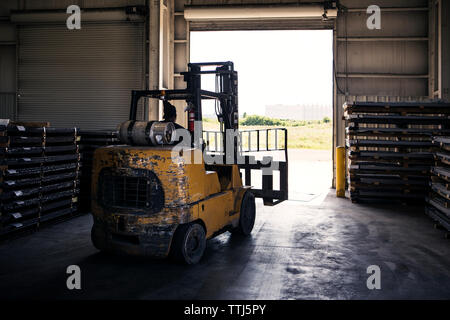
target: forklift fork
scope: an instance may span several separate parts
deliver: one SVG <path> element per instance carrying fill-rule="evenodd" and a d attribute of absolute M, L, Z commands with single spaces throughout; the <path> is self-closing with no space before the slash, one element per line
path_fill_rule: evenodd
<path fill-rule="evenodd" d="M 252 186 L 252 193 L 257 197 L 263 199 L 264 205 L 271 206 L 278 204 L 288 199 L 288 150 L 287 152 L 288 139 L 287 128 L 271 128 L 269 129 L 243 130 L 239 132 L 238 151 L 244 162 L 239 164 L 239 169 L 244 172 L 244 184 L 247 186 Z M 221 154 L 223 151 L 221 131 L 205 131 L 203 137 L 206 142 L 206 151 L 212 154 Z M 256 160 L 254 154 L 260 154 L 264 152 L 265 154 L 272 152 L 284 152 L 284 161 L 279 160 L 275 161 L 272 156 L 266 156 L 261 160 Z M 255 182 L 252 178 L 252 170 L 258 170 L 262 172 L 261 189 L 253 187 Z M 279 190 L 275 190 L 274 185 L 274 171 L 279 171 Z M 256 136 L 256 141 L 251 139 Z M 246 144 L 244 147 L 244 140 Z"/>

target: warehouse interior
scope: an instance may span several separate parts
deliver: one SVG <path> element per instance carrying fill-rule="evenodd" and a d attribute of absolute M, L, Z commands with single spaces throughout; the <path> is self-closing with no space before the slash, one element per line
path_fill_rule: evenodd
<path fill-rule="evenodd" d="M 378 0 L 380 28 L 370 24 L 372 1 L 232 0 L 228 1 L 206 0 L 5 0 L 0 3 L 0 111 L 1 187 L 0 298 L 4 300 L 27 299 L 240 299 L 244 300 L 357 299 L 450 299 L 449 211 L 450 199 L 450 154 L 450 63 L 450 2 L 443 0 Z M 101 155 L 96 150 L 123 142 L 117 126 L 128 120 L 161 121 L 166 107 L 157 98 L 136 101 L 135 119 L 129 117 L 132 90 L 159 91 L 188 90 L 186 73 L 191 59 L 190 37 L 193 32 L 234 31 L 252 31 L 256 30 L 331 30 L 333 34 L 333 60 L 331 189 L 311 201 L 290 197 L 298 181 L 314 180 L 315 173 L 300 170 L 301 163 L 288 162 L 288 134 L 284 128 L 275 129 L 275 150 L 284 155 L 276 177 L 251 182 L 252 166 L 241 167 L 242 184 L 253 186 L 256 197 L 256 217 L 252 233 L 247 237 L 219 232 L 209 239 L 202 260 L 189 266 L 162 259 L 111 254 L 99 251 L 91 238 L 91 228 L 96 221 L 93 177 L 98 169 L 92 159 Z M 66 269 L 74 264 L 82 271 L 81 288 L 68 289 Z M 190 122 L 185 101 L 173 99 L 178 123 L 188 129 Z M 81 9 L 81 29 L 69 29 L 66 22 L 73 12 L 66 9 L 73 4 Z M 370 265 L 381 269 L 381 288 L 371 288 L 368 282 Z M 49 154 L 27 156 L 39 134 Z M 39 176 L 38 189 L 18 188 Z M 12 156 L 16 147 L 22 149 L 21 157 Z M 18 178 L 22 169 L 33 178 Z M 64 178 L 52 178 L 57 170 Z M 105 150 L 101 161 L 109 161 Z M 52 179 L 63 179 L 57 184 L 51 184 Z"/>

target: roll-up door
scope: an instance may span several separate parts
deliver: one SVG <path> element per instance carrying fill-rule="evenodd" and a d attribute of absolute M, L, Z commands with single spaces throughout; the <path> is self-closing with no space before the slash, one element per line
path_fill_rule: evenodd
<path fill-rule="evenodd" d="M 16 61 L 15 57 L 16 53 L 16 45 L 2 45 L 0 42 L 0 112 L 0 119 L 14 119 L 15 115 L 16 95 Z"/>
<path fill-rule="evenodd" d="M 85 129 L 114 129 L 121 121 L 128 120 L 131 90 L 144 88 L 145 71 L 144 64 L 144 28 L 142 23 L 112 22 L 110 23 L 95 23 L 83 24 L 81 30 L 68 30 L 65 25 L 27 25 L 19 26 L 18 93 L 18 119 L 22 121 L 50 121 L 52 126 L 59 127 L 76 126 Z"/>
<path fill-rule="evenodd" d="M 189 26 L 191 31 L 229 31 L 240 30 L 238 31 L 247 30 L 310 30 L 333 29 L 334 25 L 334 20 L 330 20 L 324 21 L 320 19 L 293 19 L 291 20 L 271 20 L 259 21 L 247 20 L 203 21 L 191 21 Z"/>
<path fill-rule="evenodd" d="M 286 30 L 293 29 L 297 30 L 304 29 L 332 29 L 337 15 L 337 9 L 333 6 L 328 8 L 323 4 L 318 3 L 314 4 L 280 5 L 273 6 L 269 5 L 261 5 L 221 6 L 189 6 L 184 9 L 184 17 L 190 24 L 190 31 L 235 30 Z"/>

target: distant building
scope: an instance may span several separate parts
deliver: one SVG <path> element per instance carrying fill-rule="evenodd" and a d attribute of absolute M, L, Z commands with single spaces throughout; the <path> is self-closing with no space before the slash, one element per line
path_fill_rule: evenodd
<path fill-rule="evenodd" d="M 272 118 L 282 119 L 299 120 L 321 120 L 326 117 L 332 118 L 332 105 L 317 104 L 287 105 L 278 104 L 276 105 L 267 105 L 265 108 L 265 116 Z"/>

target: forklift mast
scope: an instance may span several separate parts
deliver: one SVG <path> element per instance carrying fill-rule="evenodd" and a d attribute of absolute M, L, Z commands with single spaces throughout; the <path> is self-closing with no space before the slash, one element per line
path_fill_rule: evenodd
<path fill-rule="evenodd" d="M 237 72 L 235 71 L 233 62 L 214 62 L 210 63 L 188 63 L 188 72 L 182 73 L 187 84 L 187 89 L 198 94 L 194 94 L 195 100 L 192 102 L 194 106 L 193 112 L 195 113 L 194 120 L 197 121 L 202 121 L 201 94 L 201 75 L 210 74 L 215 74 L 216 78 L 216 93 L 220 93 L 222 95 L 217 99 L 220 105 L 220 112 L 217 114 L 219 122 L 223 125 L 222 132 L 228 129 L 238 129 L 238 120 L 239 116 L 238 111 L 238 81 Z M 202 70 L 202 67 L 216 67 L 215 70 Z"/>
<path fill-rule="evenodd" d="M 220 123 L 220 132 L 225 133 L 227 129 L 238 130 L 238 122 L 239 118 L 238 107 L 238 83 L 237 72 L 235 71 L 233 62 L 188 63 L 188 71 L 182 73 L 187 84 L 187 89 L 171 90 L 136 90 L 132 91 L 132 95 L 129 120 L 136 121 L 137 113 L 137 106 L 141 97 L 160 99 L 164 101 L 173 100 L 184 100 L 187 102 L 188 120 L 188 129 L 191 134 L 192 142 L 192 146 L 200 146 L 202 141 L 194 141 L 200 139 L 202 135 L 194 136 L 195 122 L 201 124 L 202 118 L 202 99 L 215 100 L 219 107 L 217 116 Z M 201 76 L 207 74 L 215 74 L 216 78 L 216 92 L 204 90 L 202 88 Z M 203 68 L 210 68 L 215 66 L 215 69 L 204 70 Z M 237 140 L 235 143 L 235 150 L 237 150 Z M 202 127 L 196 129 L 203 130 Z"/>

